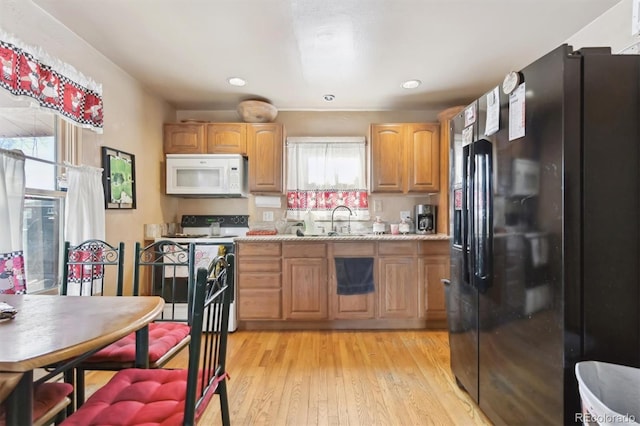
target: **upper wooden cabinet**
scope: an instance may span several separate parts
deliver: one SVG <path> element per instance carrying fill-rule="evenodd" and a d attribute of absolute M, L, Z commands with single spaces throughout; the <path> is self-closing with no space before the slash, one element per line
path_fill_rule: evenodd
<path fill-rule="evenodd" d="M 206 125 L 206 140 L 205 153 L 222 153 L 241 154 L 246 155 L 247 151 L 246 147 L 247 131 L 247 125 L 244 123 L 210 123 Z"/>
<path fill-rule="evenodd" d="M 442 166 L 440 172 L 440 183 L 442 190 L 438 195 L 439 198 L 438 203 L 439 206 L 444 206 L 447 208 L 439 208 L 436 228 L 439 233 L 449 234 L 450 230 L 449 213 L 449 173 L 450 169 L 449 164 L 449 156 L 451 133 L 451 120 L 466 107 L 462 106 L 456 106 L 445 110 L 438 114 L 438 119 L 440 123 L 440 161 Z"/>
<path fill-rule="evenodd" d="M 439 125 L 434 123 L 404 123 L 400 124 L 371 124 L 371 148 L 372 192 L 385 193 L 410 193 L 433 192 L 439 191 L 440 171 L 440 150 Z"/>
<path fill-rule="evenodd" d="M 405 126 L 401 124 L 377 124 L 371 126 L 371 138 L 372 192 L 402 192 L 405 185 L 404 172 L 405 142 Z"/>
<path fill-rule="evenodd" d="M 164 150 L 165 154 L 185 154 L 204 153 L 205 128 L 205 124 L 177 123 L 168 123 L 163 125 L 164 137 Z"/>
<path fill-rule="evenodd" d="M 283 162 L 284 128 L 282 124 L 272 123 L 165 123 L 164 128 L 164 154 L 197 154 L 201 153 L 214 154 L 239 154 L 247 156 L 249 161 L 249 189 L 250 193 L 264 194 L 283 193 Z"/>
<path fill-rule="evenodd" d="M 249 191 L 252 193 L 283 193 L 283 125 L 275 123 L 266 123 L 264 124 L 251 124 L 247 129 L 247 143 L 249 162 Z"/>
<path fill-rule="evenodd" d="M 164 126 L 164 150 L 165 154 L 182 154 L 205 153 L 211 154 L 224 153 L 247 155 L 247 128 L 248 124 L 244 123 L 166 123 Z"/>

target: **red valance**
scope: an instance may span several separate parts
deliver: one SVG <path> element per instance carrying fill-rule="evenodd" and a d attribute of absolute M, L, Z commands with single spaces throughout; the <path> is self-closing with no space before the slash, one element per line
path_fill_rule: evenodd
<path fill-rule="evenodd" d="M 34 48 L 24 45 L 13 37 L 0 30 L 0 61 L 2 68 L 0 76 L 0 86 L 16 96 L 26 96 L 31 98 L 41 107 L 52 111 L 75 124 L 101 133 L 103 126 L 102 86 L 83 76 L 70 66 L 47 56 L 38 48 Z"/>

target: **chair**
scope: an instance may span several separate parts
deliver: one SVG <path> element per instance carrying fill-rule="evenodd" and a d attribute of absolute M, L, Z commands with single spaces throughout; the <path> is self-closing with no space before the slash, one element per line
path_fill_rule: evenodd
<path fill-rule="evenodd" d="M 61 295 L 103 295 L 107 268 L 114 267 L 116 275 L 116 295 L 121 296 L 123 292 L 123 264 L 124 246 L 122 242 L 116 247 L 97 239 L 90 239 L 73 247 L 67 240 L 64 247 L 64 262 Z"/>
<path fill-rule="evenodd" d="M 227 281 L 227 263 L 225 258 L 220 257 L 215 260 L 212 276 L 203 268 L 198 269 L 194 294 L 189 349 L 188 369 L 128 369 L 120 371 L 106 384 L 92 395 L 81 408 L 66 419 L 61 425 L 89 425 L 106 424 L 135 425 L 139 424 L 192 425 L 200 418 L 214 394 L 219 393 L 222 423 L 226 426 L 230 424 L 226 382 L 228 375 L 226 371 L 226 352 L 231 291 Z"/>
<path fill-rule="evenodd" d="M 32 420 L 34 426 L 42 426 L 48 424 L 53 420 L 60 421 L 65 417 L 65 413 L 64 409 L 72 402 L 69 396 L 73 390 L 72 385 L 67 383 L 53 382 L 36 382 L 33 393 L 32 408 Z M 3 403 L 17 385 L 22 377 L 22 373 L 0 373 L 0 426 L 4 426 L 7 422 L 5 408 Z"/>
<path fill-rule="evenodd" d="M 185 285 L 179 279 L 181 275 L 186 275 L 188 299 L 192 297 L 193 268 L 195 255 L 194 244 L 184 246 L 171 241 L 158 241 L 144 247 L 138 242 L 135 246 L 134 271 L 134 284 L 133 295 L 138 296 L 144 268 L 148 268 L 152 283 L 160 279 L 162 284 L 160 292 L 152 291 L 152 295 L 159 295 L 170 301 L 181 285 Z M 148 326 L 148 368 L 160 368 L 188 345 L 190 328 L 189 318 L 180 319 L 175 316 L 176 309 L 165 309 L 162 315 Z M 76 367 L 76 407 L 84 404 L 85 394 L 84 370 L 102 370 L 115 371 L 134 367 L 136 352 L 136 332 L 131 334 L 107 346 L 85 360 Z M 122 295 L 122 283 L 118 284 L 118 294 Z M 120 259 L 123 257 L 120 250 Z M 167 305 L 174 306 L 173 302 Z"/>

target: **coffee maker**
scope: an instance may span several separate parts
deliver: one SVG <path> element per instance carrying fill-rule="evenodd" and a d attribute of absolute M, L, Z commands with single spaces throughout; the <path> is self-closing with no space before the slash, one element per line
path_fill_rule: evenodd
<path fill-rule="evenodd" d="M 420 204 L 415 206 L 415 229 L 417 234 L 436 234 L 436 216 L 437 206 L 433 205 L 424 204 Z"/>

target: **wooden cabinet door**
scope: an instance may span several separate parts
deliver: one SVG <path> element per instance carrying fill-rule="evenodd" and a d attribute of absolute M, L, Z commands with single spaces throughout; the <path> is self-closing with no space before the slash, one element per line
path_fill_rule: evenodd
<path fill-rule="evenodd" d="M 449 152 L 451 145 L 451 120 L 464 109 L 464 106 L 450 107 L 437 115 L 440 123 L 440 186 L 443 190 L 439 191 L 437 197 L 439 206 L 449 206 Z M 437 215 L 437 224 L 436 229 L 438 233 L 450 234 L 449 212 L 449 208 L 440 208 Z"/>
<path fill-rule="evenodd" d="M 416 318 L 418 311 L 418 297 L 417 284 L 416 261 L 414 258 L 402 257 L 378 257 L 378 303 L 379 301 L 378 313 L 380 318 Z"/>
<path fill-rule="evenodd" d="M 341 295 L 337 294 L 337 284 L 335 272 L 335 266 L 332 261 L 329 270 L 330 275 L 329 282 L 329 299 L 331 311 L 330 319 L 371 319 L 375 318 L 375 299 L 376 292 L 352 295 Z"/>
<path fill-rule="evenodd" d="M 164 151 L 165 154 L 183 154 L 204 153 L 205 124 L 170 123 L 166 123 L 163 127 Z"/>
<path fill-rule="evenodd" d="M 435 255 L 419 259 L 419 266 L 421 297 L 421 308 L 420 317 L 430 320 L 446 320 L 445 290 L 444 285 L 441 280 L 450 276 L 450 264 L 448 255 Z"/>
<path fill-rule="evenodd" d="M 206 153 L 226 153 L 247 155 L 246 142 L 247 125 L 244 123 L 208 123 L 206 130 Z"/>
<path fill-rule="evenodd" d="M 328 319 L 327 284 L 327 259 L 309 258 L 287 258 L 283 260 L 284 269 L 283 284 L 283 307 L 285 319 L 310 320 Z"/>
<path fill-rule="evenodd" d="M 377 290 L 371 293 L 351 295 L 337 295 L 337 281 L 335 263 L 335 257 L 352 257 L 356 256 L 369 257 L 375 257 L 376 249 L 376 242 L 368 242 L 360 241 L 358 242 L 339 242 L 331 244 L 331 251 L 332 255 L 329 259 L 328 269 L 329 273 L 328 281 L 329 289 L 328 300 L 329 298 L 329 315 L 330 319 L 345 319 L 349 320 L 360 319 L 375 319 L 375 305 Z M 376 281 L 374 270 L 374 282 Z"/>
<path fill-rule="evenodd" d="M 406 130 L 407 152 L 406 160 L 407 168 L 407 188 L 408 192 L 437 192 L 439 188 L 440 169 L 439 165 L 440 161 L 440 150 L 439 125 L 427 123 L 420 124 L 408 124 Z"/>
<path fill-rule="evenodd" d="M 249 191 L 252 193 L 283 193 L 283 130 L 281 124 L 267 123 L 265 124 L 247 124 L 247 136 L 249 167 Z"/>
<path fill-rule="evenodd" d="M 404 159 L 405 155 L 404 132 L 404 126 L 401 124 L 375 124 L 371 126 L 371 163 L 372 167 L 371 192 L 398 193 L 404 192 Z"/>

